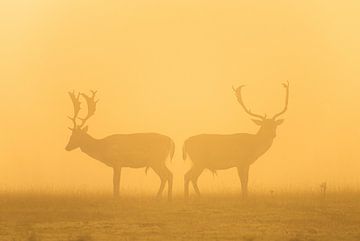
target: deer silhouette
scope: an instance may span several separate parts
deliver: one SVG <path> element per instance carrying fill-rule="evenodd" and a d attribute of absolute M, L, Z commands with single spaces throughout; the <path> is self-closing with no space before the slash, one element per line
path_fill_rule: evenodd
<path fill-rule="evenodd" d="M 138 168 L 146 167 L 145 172 L 151 167 L 160 178 L 161 182 L 157 197 L 161 196 L 165 187 L 168 182 L 168 199 L 170 200 L 172 196 L 172 190 L 173 176 L 169 169 L 166 167 L 165 162 L 169 155 L 171 161 L 174 155 L 175 145 L 171 138 L 160 134 L 154 133 L 118 134 L 109 136 L 102 139 L 96 139 L 88 134 L 88 127 L 84 124 L 95 114 L 97 101 L 95 101 L 96 91 L 92 91 L 92 97 L 80 92 L 76 95 L 74 91 L 69 93 L 74 109 L 74 115 L 70 119 L 73 123 L 73 127 L 69 128 L 72 133 L 69 141 L 65 149 L 71 151 L 78 148 L 89 156 L 105 164 L 113 169 L 113 193 L 115 197 L 119 197 L 121 171 L 123 167 Z M 86 100 L 88 108 L 87 116 L 83 118 L 78 117 L 81 107 L 80 96 Z M 77 124 L 78 119 L 81 123 Z"/>
<path fill-rule="evenodd" d="M 200 196 L 200 192 L 197 182 L 199 177 L 204 169 L 208 169 L 214 173 L 218 170 L 228 169 L 233 167 L 237 168 L 242 188 L 242 195 L 245 199 L 248 194 L 248 185 L 249 167 L 272 146 L 273 140 L 276 136 L 276 130 L 279 125 L 283 123 L 283 119 L 276 119 L 287 111 L 289 95 L 289 83 L 282 84 L 286 90 L 285 106 L 283 110 L 275 115 L 271 118 L 253 113 L 245 105 L 242 99 L 241 92 L 244 86 L 233 88 L 238 101 L 247 114 L 257 119 L 252 119 L 255 124 L 261 126 L 256 134 L 241 133 L 228 135 L 208 134 L 203 134 L 190 137 L 184 142 L 183 149 L 183 158 L 185 161 L 188 155 L 191 159 L 194 166 L 184 175 L 184 192 L 185 198 L 189 198 L 189 183 L 191 182 L 196 193 Z"/>

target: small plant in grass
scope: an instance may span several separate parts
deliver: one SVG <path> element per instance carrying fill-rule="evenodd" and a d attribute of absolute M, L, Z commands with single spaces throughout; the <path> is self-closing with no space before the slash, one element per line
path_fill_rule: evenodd
<path fill-rule="evenodd" d="M 324 182 L 320 184 L 320 191 L 323 198 L 327 197 L 326 196 L 327 187 L 327 183 L 325 182 Z"/>

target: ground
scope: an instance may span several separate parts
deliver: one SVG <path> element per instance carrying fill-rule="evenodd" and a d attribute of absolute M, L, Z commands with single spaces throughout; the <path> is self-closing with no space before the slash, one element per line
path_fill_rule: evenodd
<path fill-rule="evenodd" d="M 37 194 L 3 193 L 0 197 L 0 241 L 44 241 L 48 240 L 71 241 L 158 240 L 206 240 L 283 241 L 299 241 L 360 240 L 360 193 L 338 193 L 328 194 L 325 198 L 318 194 L 254 194 L 247 200 L 243 200 L 237 195 L 204 196 L 200 198 L 193 198 L 186 202 L 180 197 L 176 197 L 171 203 L 164 200 L 157 200 L 150 197 L 125 197 L 115 200 L 109 195 L 81 194 Z"/>

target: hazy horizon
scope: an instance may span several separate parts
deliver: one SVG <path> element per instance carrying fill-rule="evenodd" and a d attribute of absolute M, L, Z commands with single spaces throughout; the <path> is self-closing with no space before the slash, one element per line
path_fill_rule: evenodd
<path fill-rule="evenodd" d="M 181 156 L 182 143 L 190 136 L 205 133 L 255 133 L 258 128 L 244 112 L 235 97 L 231 87 L 245 84 L 244 99 L 253 111 L 272 115 L 283 108 L 284 91 L 281 83 L 290 80 L 290 98 L 288 111 L 283 117 L 286 121 L 279 128 L 272 148 L 251 167 L 249 189 L 254 190 L 318 188 L 320 183 L 326 181 L 330 188 L 358 188 L 360 184 L 360 154 L 359 150 L 360 132 L 360 110 L 356 104 L 360 102 L 359 42 L 360 2 L 310 1 L 293 2 L 286 1 L 255 3 L 248 1 L 210 1 L 174 1 L 170 3 L 163 1 L 110 1 L 106 3 L 82 1 L 16 1 L 0 2 L 0 25 L 2 29 L 0 71 L 2 98 L 0 105 L 2 111 L 0 145 L 0 189 L 66 189 L 111 190 L 112 169 L 78 151 L 68 152 L 64 149 L 70 135 L 68 115 L 72 114 L 72 105 L 67 93 L 73 90 L 84 92 L 95 89 L 100 100 L 95 116 L 88 122 L 90 135 L 97 138 L 119 133 L 156 132 L 169 136 L 176 142 L 175 160 L 166 163 L 174 174 L 174 193 L 182 193 L 183 174 L 190 166 L 189 159 L 184 163 Z M 152 171 L 146 177 L 143 169 L 125 169 L 122 176 L 121 187 L 126 193 L 137 192 L 155 193 L 158 187 L 158 178 Z M 200 177 L 199 184 L 204 191 L 241 190 L 236 170 L 220 171 L 214 178 L 211 172 L 206 172 Z"/>

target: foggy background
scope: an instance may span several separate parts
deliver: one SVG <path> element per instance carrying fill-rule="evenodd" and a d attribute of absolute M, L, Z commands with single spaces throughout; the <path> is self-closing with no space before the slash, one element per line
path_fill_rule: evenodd
<path fill-rule="evenodd" d="M 96 88 L 100 100 L 95 116 L 88 121 L 89 133 L 96 138 L 118 133 L 158 132 L 172 137 L 176 144 L 175 159 L 167 165 L 174 173 L 174 192 L 182 192 L 183 174 L 191 166 L 189 161 L 183 162 L 181 155 L 182 143 L 189 136 L 204 133 L 233 133 L 242 132 L 255 133 L 258 128 L 237 102 L 231 87 L 246 84 L 244 99 L 253 112 L 272 115 L 283 108 L 285 92 L 280 83 L 290 80 L 290 101 L 284 124 L 278 128 L 278 134 L 271 149 L 253 165 L 250 171 L 250 190 L 291 189 L 317 189 L 320 182 L 327 181 L 330 188 L 359 188 L 360 94 L 360 30 L 360 3 L 356 1 L 259 1 L 170 1 L 47 1 L 46 0 L 0 1 L 0 89 L 1 93 L 0 146 L 0 190 L 16 189 L 97 190 L 111 191 L 112 187 L 112 169 L 78 151 L 68 152 L 64 150 L 71 132 L 67 128 L 72 122 L 66 118 L 73 113 L 72 104 L 67 92 L 73 90 L 84 92 Z M 122 174 L 121 188 L 124 193 L 155 193 L 159 184 L 158 178 L 151 170 L 146 177 L 143 169 L 125 169 Z M 236 170 L 219 171 L 217 178 L 206 170 L 199 180 L 199 187 L 206 192 L 240 191 L 240 184 Z"/>

